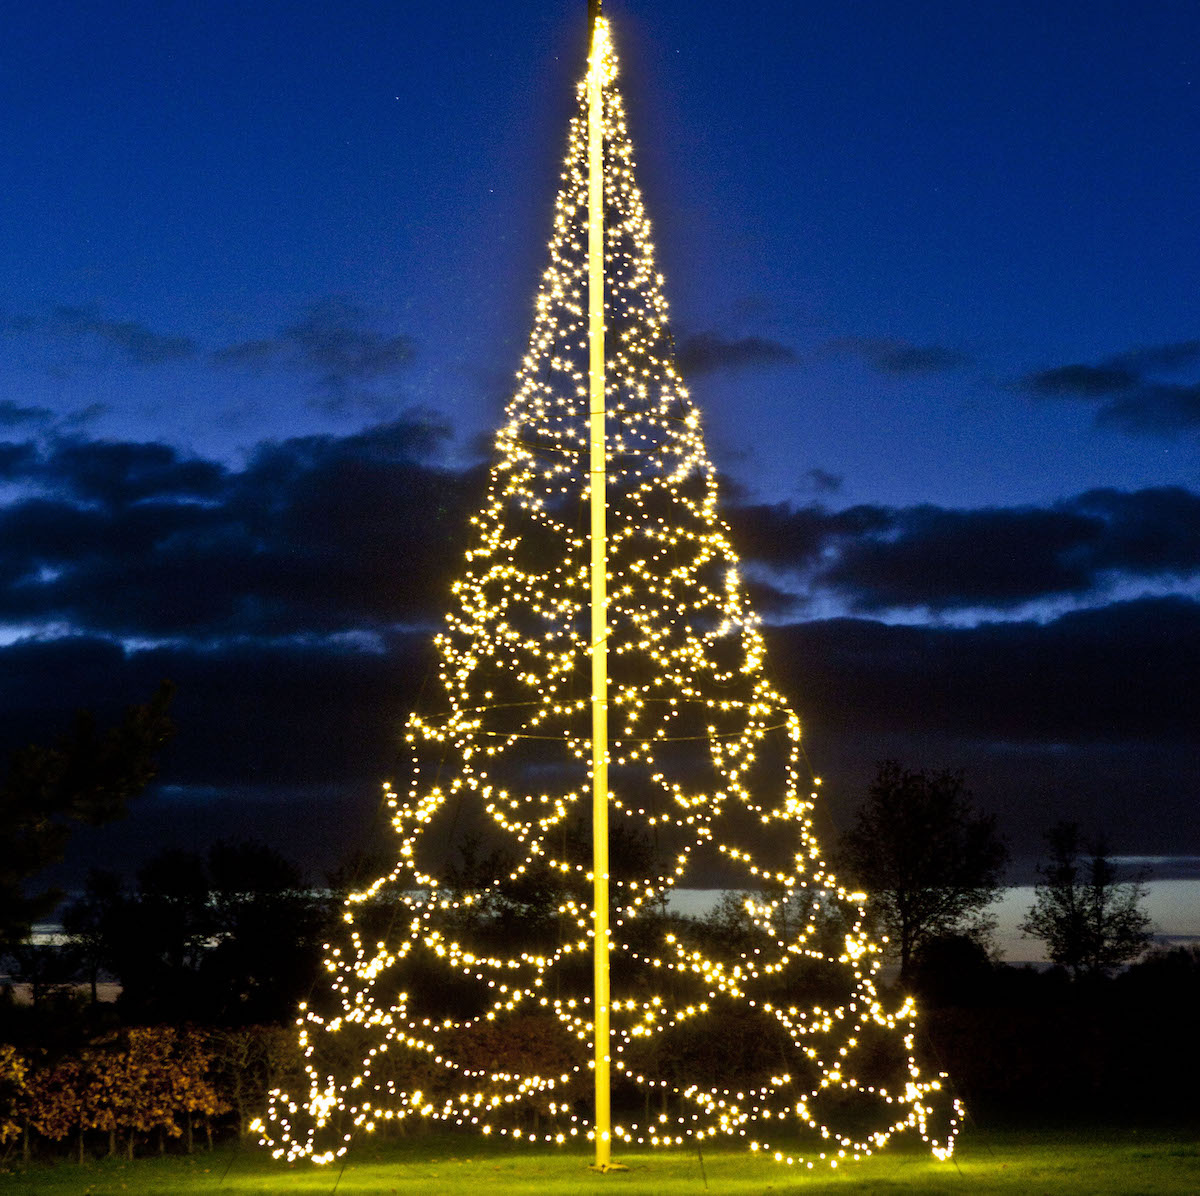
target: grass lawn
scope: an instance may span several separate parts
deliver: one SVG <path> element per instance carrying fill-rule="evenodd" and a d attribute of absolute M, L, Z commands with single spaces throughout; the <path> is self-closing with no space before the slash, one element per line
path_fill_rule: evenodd
<path fill-rule="evenodd" d="M 695 1153 L 661 1152 L 622 1155 L 630 1170 L 602 1176 L 587 1171 L 588 1156 L 580 1151 L 548 1153 L 466 1137 L 426 1138 L 362 1149 L 350 1156 L 346 1167 L 281 1166 L 256 1149 L 223 1148 L 211 1154 L 118 1161 L 41 1164 L 0 1174 L 0 1196 L 52 1196 L 56 1193 L 95 1196 L 186 1196 L 197 1192 L 227 1196 L 327 1196 L 336 1195 L 423 1196 L 480 1192 L 500 1196 L 519 1193 L 570 1194 L 612 1192 L 618 1196 L 751 1196 L 836 1193 L 1062 1193 L 1119 1194 L 1200 1192 L 1200 1133 L 1154 1129 L 985 1131 L 968 1128 L 960 1139 L 955 1162 L 938 1163 L 911 1149 L 897 1148 L 863 1162 L 821 1172 L 789 1168 L 743 1152 L 706 1150 L 702 1166 Z"/>

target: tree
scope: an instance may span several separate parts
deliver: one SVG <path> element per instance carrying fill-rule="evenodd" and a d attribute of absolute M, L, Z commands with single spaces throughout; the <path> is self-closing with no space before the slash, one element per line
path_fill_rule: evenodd
<path fill-rule="evenodd" d="M 282 1082 L 299 1078 L 288 1071 L 299 1071 L 294 1044 L 294 1034 L 290 1027 L 274 1026 L 241 1026 L 212 1029 L 204 1046 L 211 1063 L 212 1080 L 220 1107 L 234 1114 L 237 1135 L 240 1140 L 248 1132 L 250 1123 L 266 1105 L 269 1093 Z"/>
<path fill-rule="evenodd" d="M 4 1145 L 13 1138 L 24 1133 L 26 1119 L 28 1115 L 28 1081 L 29 1068 L 27 1060 L 11 1045 L 0 1042 L 0 1147 Z M 26 1149 L 28 1145 L 28 1137 L 26 1133 Z"/>
<path fill-rule="evenodd" d="M 72 1000 L 74 983 L 79 973 L 79 958 L 71 943 L 39 942 L 27 941 L 15 947 L 7 954 L 6 961 L 12 978 L 27 988 L 31 1005 L 37 1009 L 45 1004 Z"/>
<path fill-rule="evenodd" d="M 30 745 L 14 753 L 0 792 L 0 950 L 11 948 L 29 935 L 33 922 L 51 913 L 62 895 L 52 887 L 29 892 L 28 883 L 45 867 L 60 860 L 70 836 L 78 825 L 100 825 L 123 815 L 130 799 L 143 790 L 156 774 L 158 755 L 175 729 L 167 714 L 174 688 L 165 680 L 149 702 L 129 707 L 120 723 L 102 731 L 89 711 L 78 712 L 72 731 L 53 746 Z"/>
<path fill-rule="evenodd" d="M 593 1056 L 610 1065 L 617 1140 L 663 1144 L 724 1134 L 761 1149 L 801 1133 L 804 1146 L 779 1153 L 792 1163 L 869 1154 L 908 1129 L 945 1157 L 958 1116 L 938 1077 L 924 1074 L 913 1053 L 913 1002 L 884 999 L 875 984 L 880 951 L 867 932 L 862 902 L 832 877 L 813 832 L 796 717 L 764 668 L 765 647 L 717 501 L 717 481 L 676 363 L 604 20 L 597 19 L 591 68 L 572 127 L 546 270 L 529 345 L 442 633 L 437 638 L 439 689 L 430 711 L 413 714 L 406 729 L 407 783 L 386 793 L 397 838 L 395 864 L 348 899 L 324 960 L 325 977 L 301 1013 L 299 1041 L 308 1084 L 276 1093 L 257 1128 L 278 1156 L 332 1161 L 355 1133 L 419 1117 L 546 1141 L 597 1133 L 607 1092 L 591 1105 Z M 605 161 L 606 446 L 606 598 L 603 635 L 595 636 L 592 577 L 600 575 L 582 504 L 594 502 L 586 303 L 589 111 Z M 716 876 L 747 892 L 745 944 L 718 950 L 704 925 L 663 916 L 673 890 Z M 608 787 L 594 807 L 592 667 L 594 642 L 607 649 Z M 592 811 L 606 812 L 611 816 L 608 865 L 610 943 L 597 942 Z M 594 1007 L 593 958 L 613 983 L 603 1020 Z M 816 964 L 824 970 L 818 993 L 797 984 L 785 1002 L 775 996 Z M 390 894 L 391 927 L 379 927 L 380 896 Z"/>
<path fill-rule="evenodd" d="M 88 1125 L 87 1103 L 85 1093 L 89 1083 L 89 1070 L 79 1058 L 69 1056 L 57 1061 L 54 1065 L 36 1070 L 28 1080 L 29 1106 L 29 1125 L 33 1130 L 54 1141 L 60 1141 L 74 1132 L 77 1136 L 77 1161 L 82 1163 L 84 1155 L 84 1133 Z"/>
<path fill-rule="evenodd" d="M 107 870 L 90 869 L 83 893 L 64 908 L 61 918 L 63 929 L 79 961 L 80 972 L 89 984 L 91 1003 L 96 1006 L 99 998 L 98 987 L 101 973 L 114 973 L 119 945 L 123 939 L 122 928 L 129 911 L 129 900 L 118 874 Z"/>
<path fill-rule="evenodd" d="M 854 823 L 841 840 L 843 867 L 871 896 L 898 956 L 902 982 L 911 982 L 914 959 L 921 946 L 936 936 L 965 932 L 986 933 L 986 924 L 979 921 L 986 907 L 999 897 L 1008 851 L 997 834 L 995 817 L 975 810 L 961 772 L 911 771 L 892 759 L 881 762 Z"/>
<path fill-rule="evenodd" d="M 111 973 L 121 984 L 120 1009 L 129 1018 L 180 1022 L 190 1020 L 224 1024 L 286 1020 L 309 985 L 321 944 L 320 934 L 329 915 L 327 900 L 305 885 L 299 868 L 263 843 L 219 841 L 205 857 L 176 848 L 167 849 L 142 864 L 133 889 L 126 893 L 114 874 L 91 872 L 85 893 L 65 910 L 63 924 L 82 959 L 94 993 L 100 970 Z"/>
<path fill-rule="evenodd" d="M 1050 860 L 1038 869 L 1043 881 L 1035 887 L 1035 900 L 1021 928 L 1024 935 L 1043 940 L 1052 961 L 1068 970 L 1074 979 L 1102 977 L 1141 955 L 1149 943 L 1151 922 L 1140 906 L 1148 893 L 1140 879 L 1120 883 L 1116 866 L 1108 856 L 1103 836 L 1085 846 L 1078 823 L 1066 821 L 1055 824 L 1046 834 Z"/>
<path fill-rule="evenodd" d="M 202 856 L 173 847 L 151 858 L 138 870 L 136 890 L 125 904 L 123 915 L 115 923 L 111 965 L 122 986 L 120 1005 L 126 1016 L 146 1020 L 186 1021 L 203 1010 L 204 994 L 201 985 L 201 968 L 211 944 L 214 922 L 210 902 L 210 884 Z"/>
<path fill-rule="evenodd" d="M 207 1001 L 206 1019 L 224 1024 L 286 1021 L 311 985 L 312 973 L 319 960 L 327 910 L 304 883 L 299 868 L 263 842 L 217 842 L 208 854 L 210 945 L 200 966 Z"/>

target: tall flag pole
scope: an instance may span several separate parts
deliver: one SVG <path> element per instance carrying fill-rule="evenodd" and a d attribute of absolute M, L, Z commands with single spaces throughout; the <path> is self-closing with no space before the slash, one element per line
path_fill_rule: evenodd
<path fill-rule="evenodd" d="M 599 0 L 589 2 L 591 45 L 587 86 L 588 108 L 588 260 L 591 608 L 593 835 L 593 884 L 595 1169 L 606 1172 L 611 1166 L 609 922 L 607 669 L 605 367 L 604 323 L 603 116 L 603 69 L 606 26 L 599 13 Z"/>

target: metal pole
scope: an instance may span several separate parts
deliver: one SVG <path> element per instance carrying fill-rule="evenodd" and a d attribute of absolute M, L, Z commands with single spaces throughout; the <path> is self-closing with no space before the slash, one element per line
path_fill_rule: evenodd
<path fill-rule="evenodd" d="M 591 566 L 592 756 L 593 785 L 594 993 L 595 1169 L 606 1172 L 611 1166 L 609 963 L 607 656 L 606 528 L 603 168 L 603 69 L 605 25 L 594 12 L 587 87 L 588 107 L 588 260 Z"/>

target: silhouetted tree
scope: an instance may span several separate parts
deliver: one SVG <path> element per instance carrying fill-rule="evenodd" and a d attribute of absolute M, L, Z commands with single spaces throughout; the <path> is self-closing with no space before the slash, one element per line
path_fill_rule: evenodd
<path fill-rule="evenodd" d="M 18 983 L 27 986 L 30 1002 L 36 1008 L 52 998 L 69 997 L 79 970 L 79 958 L 70 943 L 26 941 L 13 948 L 6 957 L 10 976 Z"/>
<path fill-rule="evenodd" d="M 1150 940 L 1150 920 L 1140 907 L 1147 893 L 1140 880 L 1119 882 L 1115 865 L 1109 857 L 1102 837 L 1085 846 L 1077 822 L 1059 822 L 1048 831 L 1049 862 L 1038 869 L 1043 881 L 1035 888 L 1035 901 L 1021 927 L 1023 934 L 1043 940 L 1052 961 L 1068 969 L 1074 978 L 1104 976 L 1143 953 Z"/>
<path fill-rule="evenodd" d="M 996 985 L 995 966 L 983 944 L 970 934 L 945 934 L 931 937 L 923 942 L 914 959 L 911 978 L 914 991 L 921 997 L 926 1005 L 938 1008 L 951 1006 L 968 1007 L 980 1004 L 991 996 Z"/>
<path fill-rule="evenodd" d="M 265 843 L 222 841 L 213 846 L 207 857 L 173 848 L 152 858 L 140 869 L 134 890 L 124 895 L 114 877 L 94 873 L 83 896 L 69 908 L 65 924 L 74 930 L 92 968 L 108 970 L 121 984 L 120 1007 L 125 1018 L 172 1021 L 195 1020 L 217 1025 L 290 1020 L 312 984 L 330 911 L 328 894 L 311 890 L 297 867 Z"/>
<path fill-rule="evenodd" d="M 113 972 L 118 944 L 121 940 L 123 919 L 128 915 L 128 898 L 118 874 L 105 870 L 91 869 L 88 874 L 84 892 L 64 908 L 61 918 L 63 928 L 79 962 L 79 974 L 88 982 L 92 1005 L 98 1003 L 98 985 L 101 974 Z"/>
<path fill-rule="evenodd" d="M 318 967 L 327 913 L 326 903 L 304 884 L 300 870 L 272 848 L 260 842 L 219 842 L 209 851 L 208 864 L 211 941 L 201 967 L 208 998 L 207 1018 L 227 1025 L 291 1020 L 299 1001 L 307 994 Z"/>
<path fill-rule="evenodd" d="M 67 842 L 77 825 L 100 825 L 124 814 L 128 800 L 143 790 L 156 773 L 158 754 L 174 731 L 167 714 L 174 687 L 164 681 L 150 702 L 130 707 L 119 724 L 106 730 L 99 729 L 91 712 L 79 712 L 72 731 L 53 746 L 30 745 L 14 753 L 0 792 L 0 950 L 11 948 L 28 937 L 34 921 L 51 913 L 62 895 L 53 888 L 29 889 L 29 882 L 44 868 L 61 859 Z"/>
<path fill-rule="evenodd" d="M 113 944 L 113 968 L 123 988 L 119 1003 L 126 1017 L 177 1021 L 198 1017 L 203 1013 L 203 997 L 199 971 L 215 930 L 209 900 L 210 885 L 202 857 L 179 849 L 170 849 L 149 860 L 138 872 L 138 885 L 116 927 L 117 935 Z"/>
<path fill-rule="evenodd" d="M 999 896 L 1008 851 L 998 836 L 994 816 L 976 811 L 961 773 L 911 771 L 892 760 L 882 762 L 851 828 L 841 839 L 840 866 L 869 894 L 899 958 L 902 981 L 909 982 L 916 951 L 931 937 L 952 933 L 986 934 L 987 924 L 979 921 L 982 911 Z"/>
<path fill-rule="evenodd" d="M 1161 1007 L 1168 1004 L 1200 1009 L 1200 945 L 1155 948 L 1148 952 L 1138 961 L 1130 966 L 1120 978 L 1120 988 L 1125 995 Z"/>

